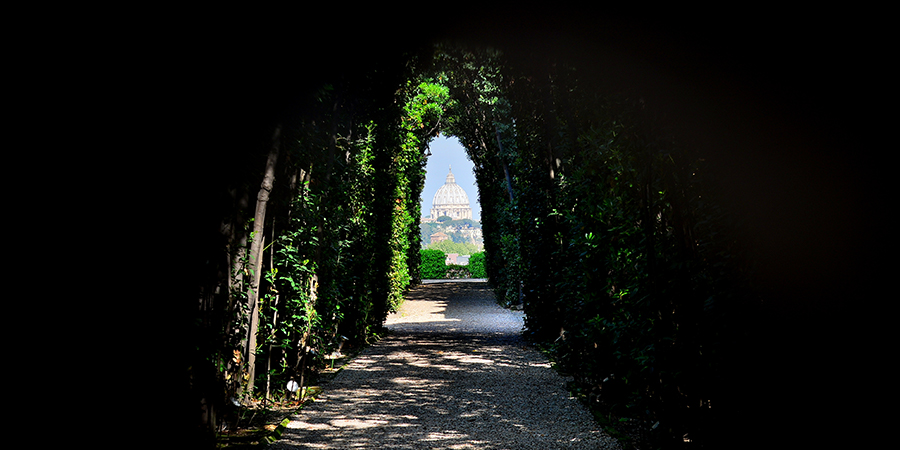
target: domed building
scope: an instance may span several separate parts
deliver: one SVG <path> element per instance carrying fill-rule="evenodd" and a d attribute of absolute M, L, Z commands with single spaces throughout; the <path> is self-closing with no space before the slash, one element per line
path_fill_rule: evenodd
<path fill-rule="evenodd" d="M 431 218 L 436 219 L 442 216 L 448 216 L 455 220 L 462 219 L 472 219 L 472 211 L 467 194 L 462 187 L 456 184 L 454 175 L 452 173 L 452 168 L 450 168 L 444 185 L 438 189 L 433 198 L 431 213 Z"/>

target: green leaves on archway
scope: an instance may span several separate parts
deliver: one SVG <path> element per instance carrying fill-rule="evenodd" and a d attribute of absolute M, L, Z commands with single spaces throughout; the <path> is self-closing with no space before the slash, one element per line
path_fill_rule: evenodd
<path fill-rule="evenodd" d="M 669 135 L 640 100 L 594 91 L 578 79 L 576 68 L 561 63 L 540 67 L 506 59 L 497 52 L 443 47 L 436 58 L 447 75 L 453 105 L 445 129 L 460 139 L 475 164 L 486 250 L 485 266 L 499 301 L 504 304 L 524 303 L 528 336 L 551 349 L 559 364 L 579 380 L 583 392 L 606 393 L 602 401 L 620 415 L 679 423 L 674 433 L 701 428 L 702 411 L 686 408 L 686 404 L 707 405 L 714 394 L 713 385 L 696 382 L 717 378 L 719 356 L 727 351 L 726 328 L 738 323 L 741 305 L 727 300 L 741 296 L 743 268 L 736 267 L 725 219 L 702 171 L 702 155 L 695 155 Z"/>

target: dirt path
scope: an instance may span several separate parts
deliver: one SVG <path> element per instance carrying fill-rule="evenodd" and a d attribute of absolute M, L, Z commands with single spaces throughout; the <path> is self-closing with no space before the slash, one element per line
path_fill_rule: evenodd
<path fill-rule="evenodd" d="M 542 355 L 521 340 L 523 314 L 498 308 L 486 283 L 457 282 L 426 284 L 411 292 L 401 310 L 389 317 L 386 324 L 393 334 L 359 354 L 326 388 L 318 400 L 294 416 L 279 441 L 269 447 L 284 449 L 315 448 L 467 449 L 580 449 L 619 448 L 617 442 L 602 432 L 585 409 L 564 391 L 564 382 Z"/>

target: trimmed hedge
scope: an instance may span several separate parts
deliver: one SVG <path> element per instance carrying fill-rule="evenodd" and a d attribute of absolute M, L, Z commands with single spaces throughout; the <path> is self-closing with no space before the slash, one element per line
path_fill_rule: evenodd
<path fill-rule="evenodd" d="M 479 252 L 472 255 L 469 260 L 468 267 L 470 273 L 473 278 L 487 278 L 487 274 L 485 266 L 485 256 L 483 252 Z"/>
<path fill-rule="evenodd" d="M 448 269 L 445 263 L 446 259 L 446 255 L 443 251 L 434 249 L 420 249 L 421 261 L 421 265 L 420 267 L 422 279 L 441 279 L 445 277 Z"/>

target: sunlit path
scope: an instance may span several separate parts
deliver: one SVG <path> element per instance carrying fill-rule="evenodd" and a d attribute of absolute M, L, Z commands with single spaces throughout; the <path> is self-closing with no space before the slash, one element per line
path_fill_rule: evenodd
<path fill-rule="evenodd" d="M 274 448 L 496 449 L 618 448 L 617 444 L 600 430 L 580 404 L 565 393 L 564 382 L 542 355 L 521 341 L 523 314 L 498 308 L 486 283 L 456 282 L 423 285 L 412 292 L 401 310 L 388 318 L 387 325 L 394 333 L 360 354 L 328 385 L 318 400 L 296 415 Z"/>

